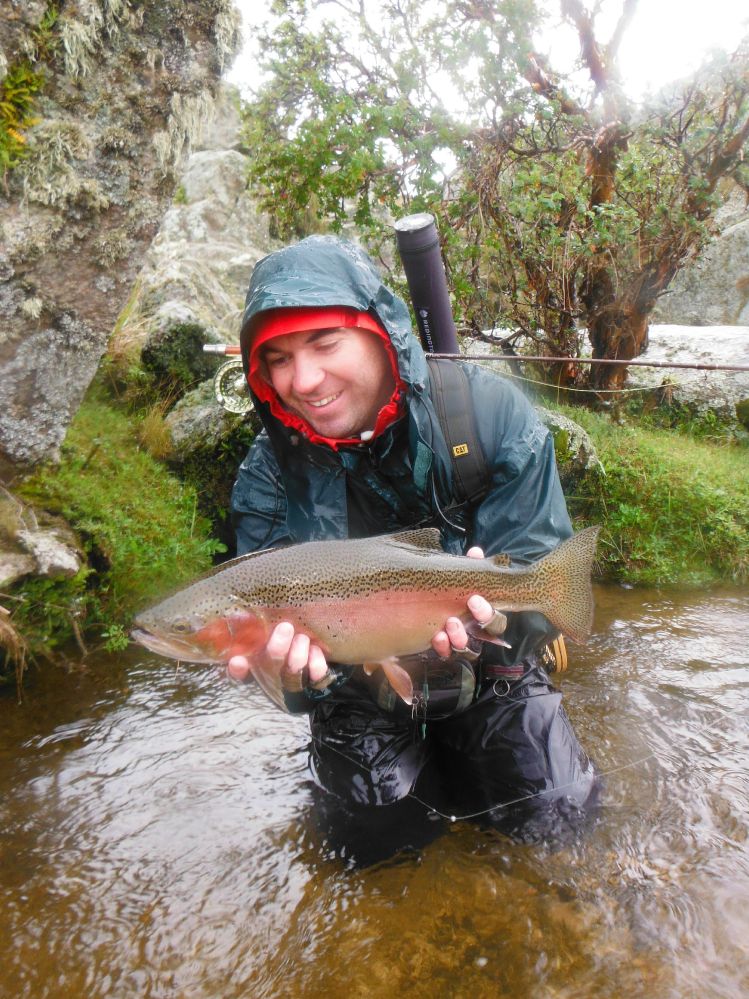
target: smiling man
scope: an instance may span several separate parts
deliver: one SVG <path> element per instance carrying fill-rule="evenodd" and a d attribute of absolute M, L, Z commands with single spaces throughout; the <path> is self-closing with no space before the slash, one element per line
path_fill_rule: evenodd
<path fill-rule="evenodd" d="M 466 364 L 479 437 L 491 477 L 485 494 L 468 503 L 455 502 L 449 453 L 436 412 L 425 357 L 413 334 L 406 306 L 383 285 L 369 258 L 356 246 L 334 237 L 312 237 L 260 260 L 251 278 L 241 334 L 242 355 L 251 392 L 264 427 L 239 470 L 231 501 L 239 554 L 303 541 L 370 536 L 423 526 L 438 526 L 445 551 L 475 555 L 504 553 L 519 564 L 539 559 L 572 533 L 557 474 L 551 438 L 524 397 L 503 378 Z M 321 650 L 286 622 L 275 627 L 266 654 L 283 661 L 287 706 L 312 715 L 311 765 L 318 784 L 352 809 L 394 804 L 412 793 L 430 794 L 452 810 L 476 811 L 526 796 L 531 805 L 502 814 L 502 827 L 524 836 L 540 815 L 581 814 L 595 787 L 594 770 L 575 737 L 543 666 L 544 649 L 557 635 L 542 615 L 526 612 L 502 618 L 479 593 L 469 600 L 468 612 L 485 630 L 482 640 L 470 639 L 460 618 L 450 618 L 432 640 L 433 653 L 408 666 L 424 679 L 417 704 L 405 706 L 380 672 L 369 677 L 362 669 L 327 662 Z M 228 664 L 235 679 L 246 678 L 253 665 L 239 657 Z M 499 632 L 508 645 L 495 644 Z"/>

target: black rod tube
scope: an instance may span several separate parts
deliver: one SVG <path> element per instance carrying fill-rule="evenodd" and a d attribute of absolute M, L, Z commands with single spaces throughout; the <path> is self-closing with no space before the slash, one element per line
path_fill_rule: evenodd
<path fill-rule="evenodd" d="M 402 260 L 422 344 L 427 352 L 457 353 L 459 349 L 455 324 L 453 319 L 444 266 L 439 245 L 439 239 L 434 218 L 430 213 L 419 213 L 399 219 L 395 224 L 397 246 Z"/>

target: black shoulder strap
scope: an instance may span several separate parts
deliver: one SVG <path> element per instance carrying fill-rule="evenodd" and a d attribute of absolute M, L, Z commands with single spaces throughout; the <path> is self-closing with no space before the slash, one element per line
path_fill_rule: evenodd
<path fill-rule="evenodd" d="M 432 399 L 449 451 L 453 470 L 453 490 L 458 503 L 475 502 L 487 492 L 490 484 L 489 468 L 478 437 L 473 402 L 467 375 L 462 365 L 451 360 L 432 358 L 427 355 Z"/>

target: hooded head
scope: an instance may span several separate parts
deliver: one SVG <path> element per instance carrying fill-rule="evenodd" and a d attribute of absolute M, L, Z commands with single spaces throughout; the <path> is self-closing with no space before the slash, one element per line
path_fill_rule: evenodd
<path fill-rule="evenodd" d="M 266 404 L 259 409 L 288 427 L 301 432 L 314 443 L 324 443 L 332 447 L 361 441 L 360 437 L 325 436 L 324 421 L 306 418 L 304 405 L 293 406 L 293 395 L 281 389 L 283 378 L 273 377 L 266 358 L 280 356 L 287 345 L 324 339 L 324 330 L 336 330 L 338 335 L 364 346 L 364 357 L 377 368 L 385 394 L 378 397 L 376 413 L 372 414 L 371 426 L 357 429 L 371 431 L 366 438 L 377 436 L 402 413 L 406 389 L 415 382 L 423 382 L 425 374 L 423 357 L 411 332 L 410 318 L 404 303 L 385 288 L 368 256 L 359 247 L 338 238 L 317 236 L 267 256 L 256 265 L 248 291 L 240 340 L 245 371 L 255 401 Z M 352 382 L 360 375 L 356 370 L 350 370 Z M 334 380 L 333 391 L 341 387 Z"/>

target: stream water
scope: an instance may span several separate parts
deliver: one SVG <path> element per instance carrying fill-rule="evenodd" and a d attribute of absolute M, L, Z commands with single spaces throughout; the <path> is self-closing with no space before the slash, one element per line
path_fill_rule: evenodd
<path fill-rule="evenodd" d="M 448 823 L 430 844 L 366 868 L 353 868 L 326 848 L 317 831 L 315 798 L 306 769 L 307 721 L 282 715 L 254 688 L 233 686 L 213 669 L 176 666 L 137 650 L 88 662 L 79 670 L 32 674 L 21 706 L 9 691 L 0 700 L 0 895 L 4 944 L 0 972 L 0 996 L 17 997 L 342 997 L 472 997 L 731 997 L 749 995 L 749 601 L 746 589 L 700 594 L 597 588 L 596 635 L 577 650 L 562 683 L 566 706 L 581 740 L 607 778 L 600 814 L 583 839 L 563 849 L 518 844 L 469 822 Z"/>

